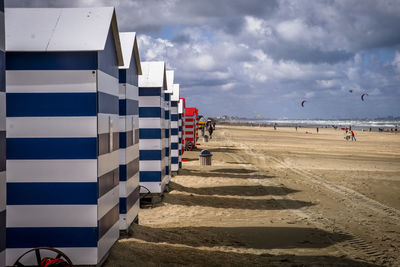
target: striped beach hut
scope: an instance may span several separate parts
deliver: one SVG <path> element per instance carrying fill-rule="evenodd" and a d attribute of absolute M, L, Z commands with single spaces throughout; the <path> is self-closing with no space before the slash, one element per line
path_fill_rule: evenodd
<path fill-rule="evenodd" d="M 199 113 L 197 107 L 196 109 L 196 118 L 195 131 L 196 143 L 198 142 L 199 136 Z"/>
<path fill-rule="evenodd" d="M 179 141 L 179 115 L 178 110 L 179 96 L 179 92 L 180 88 L 179 84 L 174 84 L 173 87 L 173 93 L 171 96 L 171 171 L 174 175 L 175 174 L 179 171 L 179 148 L 180 150 Z"/>
<path fill-rule="evenodd" d="M 5 82 L 5 50 L 4 27 L 4 0 L 0 0 L 0 266 L 4 266 L 5 264 L 6 231 L 6 153 L 6 113 Z"/>
<path fill-rule="evenodd" d="M 165 117 L 165 154 L 166 174 L 166 184 L 168 184 L 171 178 L 171 96 L 173 92 L 174 72 L 173 70 L 167 70 L 166 72 L 166 76 L 167 88 L 164 93 L 164 105 L 165 111 L 164 109 Z"/>
<path fill-rule="evenodd" d="M 120 210 L 120 230 L 128 230 L 132 222 L 138 220 L 139 204 L 139 193 L 140 189 L 139 182 L 139 117 L 138 75 L 142 75 L 138 47 L 136 39 L 136 34 L 133 32 L 124 32 L 120 34 L 121 47 L 123 56 L 124 66 L 119 67 L 119 141 L 120 151 L 119 164 Z"/>
<path fill-rule="evenodd" d="M 141 193 L 161 194 L 164 192 L 166 183 L 165 174 L 165 116 L 164 107 L 165 89 L 167 88 L 165 62 L 141 62 L 142 74 L 139 77 L 139 156 L 140 160 L 139 164 L 140 176 Z"/>
<path fill-rule="evenodd" d="M 182 168 L 182 159 L 184 152 L 184 141 L 185 143 L 184 134 L 184 125 L 185 105 L 185 98 L 179 98 L 178 108 L 179 118 L 179 150 L 180 154 L 179 159 L 179 168 Z"/>
<path fill-rule="evenodd" d="M 196 108 L 192 107 L 189 107 L 185 108 L 184 128 L 184 134 L 185 146 L 188 146 L 188 144 L 192 144 L 192 150 L 196 145 Z"/>
<path fill-rule="evenodd" d="M 18 256 L 31 248 L 43 246 L 55 247 L 66 253 L 76 265 L 97 265 L 104 261 L 109 250 L 119 237 L 119 102 L 118 98 L 119 80 L 118 66 L 123 65 L 118 29 L 114 8 L 103 7 L 99 8 L 26 8 L 6 9 L 6 38 L 7 154 L 7 234 L 6 251 L 7 265 L 12 265 Z"/>

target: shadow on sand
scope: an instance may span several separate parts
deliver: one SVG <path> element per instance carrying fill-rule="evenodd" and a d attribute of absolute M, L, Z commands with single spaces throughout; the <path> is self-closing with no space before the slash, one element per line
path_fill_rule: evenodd
<path fill-rule="evenodd" d="M 229 178 L 233 179 L 237 178 L 242 179 L 265 179 L 274 178 L 277 176 L 269 175 L 264 175 L 255 173 L 246 173 L 240 172 L 244 170 L 242 169 L 232 169 L 231 172 L 221 172 L 217 170 L 200 171 L 196 170 L 197 171 L 186 169 L 182 169 L 179 171 L 179 175 L 193 176 L 210 177 L 216 177 Z"/>
<path fill-rule="evenodd" d="M 201 196 L 189 194 L 166 194 L 162 202 L 175 205 L 196 206 L 200 206 L 218 208 L 243 209 L 252 210 L 274 210 L 297 209 L 314 205 L 313 203 L 309 202 L 295 200 L 285 199 L 254 199 L 232 198 L 223 197 L 207 196 Z M 159 204 L 163 206 L 163 203 Z"/>
<path fill-rule="evenodd" d="M 326 256 L 298 256 L 291 254 L 274 255 L 268 254 L 253 254 L 247 250 L 241 252 L 229 251 L 222 251 L 221 247 L 231 247 L 237 250 L 245 249 L 258 249 L 323 248 L 350 239 L 351 236 L 323 231 L 319 229 L 311 228 L 279 227 L 191 227 L 169 228 L 156 228 L 134 225 L 132 238 L 122 239 L 112 248 L 110 256 L 104 266 L 132 266 L 132 262 L 137 266 L 257 266 L 376 266 L 344 257 Z"/>
<path fill-rule="evenodd" d="M 222 196 L 226 195 L 237 196 L 280 196 L 287 195 L 293 193 L 299 192 L 298 190 L 290 189 L 286 187 L 268 186 L 257 185 L 251 186 L 238 185 L 234 186 L 226 186 L 204 187 L 199 188 L 187 187 L 181 185 L 171 181 L 169 184 L 170 191 L 177 191 L 190 193 L 200 195 L 217 195 Z"/>

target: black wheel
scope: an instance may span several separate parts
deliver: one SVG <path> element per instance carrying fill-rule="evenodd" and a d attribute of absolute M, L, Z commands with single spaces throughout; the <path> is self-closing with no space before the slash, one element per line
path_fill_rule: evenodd
<path fill-rule="evenodd" d="M 33 265 L 40 267 L 43 259 L 41 255 L 42 255 L 40 252 L 45 250 L 55 252 L 56 256 L 55 258 L 62 258 L 72 267 L 73 265 L 71 261 L 68 256 L 67 256 L 61 251 L 57 249 L 49 247 L 39 247 L 29 250 L 20 256 L 16 261 L 13 266 L 17 267 L 24 266 L 26 266 L 25 265 L 21 263 L 21 259 L 22 259 L 27 255 L 33 252 L 35 253 L 35 256 L 37 265 Z"/>
<path fill-rule="evenodd" d="M 194 146 L 194 144 L 190 141 L 186 141 L 185 146 L 185 151 L 192 151 Z"/>

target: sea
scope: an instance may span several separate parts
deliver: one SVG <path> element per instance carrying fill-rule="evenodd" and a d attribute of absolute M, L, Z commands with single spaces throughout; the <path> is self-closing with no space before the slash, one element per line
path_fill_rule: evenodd
<path fill-rule="evenodd" d="M 400 120 L 316 120 L 318 119 L 312 120 L 286 119 L 238 119 L 236 120 L 230 120 L 224 121 L 224 123 L 235 124 L 259 126 L 271 126 L 296 127 L 303 127 L 338 128 L 349 128 L 357 130 L 386 131 L 393 131 L 397 130 L 400 131 Z"/>

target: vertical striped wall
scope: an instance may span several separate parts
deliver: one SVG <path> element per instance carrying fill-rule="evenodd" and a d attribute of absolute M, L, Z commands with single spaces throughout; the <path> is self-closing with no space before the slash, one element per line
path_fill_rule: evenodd
<path fill-rule="evenodd" d="M 187 113 L 185 114 L 184 123 L 184 137 L 185 143 L 188 142 L 190 142 L 194 144 L 194 145 L 196 144 L 195 133 L 196 120 L 195 111 L 192 115 L 192 113 Z"/>
<path fill-rule="evenodd" d="M 6 73 L 7 113 L 7 237 L 7 265 L 12 265 L 18 256 L 30 248 L 42 246 L 58 247 L 69 256 L 75 265 L 95 265 L 101 261 L 119 236 L 119 129 L 118 70 L 113 37 L 110 30 L 104 51 L 96 52 L 11 52 L 7 53 Z"/>
<path fill-rule="evenodd" d="M 146 187 L 151 193 L 159 194 L 164 192 L 166 180 L 165 179 L 165 134 L 164 89 L 161 87 L 139 87 L 139 156 L 140 160 L 139 164 L 140 176 L 140 185 L 146 188 L 141 188 L 141 193 L 147 193 Z"/>
<path fill-rule="evenodd" d="M 5 46 L 4 37 L 4 0 L 0 0 L 0 266 L 5 266 L 5 257 L 6 235 L 6 153 L 6 141 L 6 113 L 5 84 L 5 53 L 4 44 Z"/>
<path fill-rule="evenodd" d="M 199 131 L 199 127 L 198 129 L 199 123 L 199 117 L 197 113 L 198 113 L 198 111 L 196 108 L 196 114 L 195 118 L 196 118 L 195 128 L 195 132 L 196 144 L 199 138 L 199 133 L 198 133 Z"/>
<path fill-rule="evenodd" d="M 171 101 L 171 171 L 174 172 L 178 172 L 179 168 L 179 124 L 178 105 L 178 101 Z"/>
<path fill-rule="evenodd" d="M 120 69 L 119 102 L 119 121 L 120 157 L 119 167 L 120 189 L 120 230 L 127 230 L 138 215 L 139 209 L 139 193 L 140 189 L 139 184 L 139 128 L 138 105 L 139 105 L 137 80 L 137 72 L 134 58 L 132 58 L 130 69 Z M 136 79 L 127 79 L 127 75 L 131 76 L 135 75 Z"/>
<path fill-rule="evenodd" d="M 182 152 L 183 154 L 182 146 L 183 134 L 182 119 L 182 115 L 180 112 L 178 115 L 178 133 L 179 147 L 178 145 L 179 151 L 178 150 L 179 159 L 178 164 L 179 168 L 182 168 Z"/>
<path fill-rule="evenodd" d="M 171 101 L 170 100 L 171 94 L 169 93 L 164 93 L 164 112 L 165 118 L 164 116 L 165 138 L 165 174 L 166 184 L 168 184 L 170 180 L 171 176 L 171 160 L 170 147 L 171 139 L 170 116 L 170 105 Z"/>

